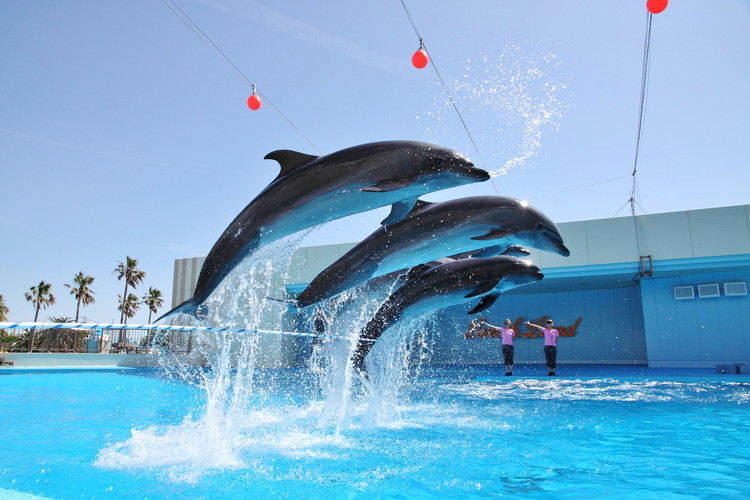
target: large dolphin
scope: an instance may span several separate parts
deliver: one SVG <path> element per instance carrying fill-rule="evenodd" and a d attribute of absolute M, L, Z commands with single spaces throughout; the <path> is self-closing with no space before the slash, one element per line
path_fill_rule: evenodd
<path fill-rule="evenodd" d="M 264 158 L 278 161 L 281 167 L 280 173 L 231 223 L 216 242 L 206 258 L 198 278 L 194 296 L 161 317 L 180 312 L 194 314 L 198 306 L 204 302 L 223 280 L 239 263 L 261 247 L 296 232 L 330 221 L 391 204 L 393 208 L 385 223 L 395 222 L 410 211 L 421 194 L 490 179 L 489 174 L 453 150 L 426 143 L 411 141 L 385 141 L 356 146 L 321 157 L 285 150 L 271 152 Z"/>
<path fill-rule="evenodd" d="M 304 307 L 328 298 L 376 277 L 415 266 L 451 255 L 469 252 L 475 257 L 485 257 L 500 254 L 512 245 L 522 245 L 568 256 L 569 252 L 556 225 L 537 209 L 520 200 L 497 196 L 481 196 L 464 198 L 438 203 L 419 201 L 408 215 L 395 223 L 381 227 L 316 276 L 308 286 L 297 298 L 297 306 Z"/>
<path fill-rule="evenodd" d="M 492 305 L 501 293 L 522 285 L 532 283 L 542 279 L 543 275 L 537 266 L 519 258 L 507 256 L 496 256 L 487 258 L 468 258 L 450 261 L 430 268 L 421 273 L 411 277 L 386 300 L 361 332 L 352 360 L 355 368 L 361 372 L 365 372 L 364 361 L 375 341 L 390 327 L 401 319 L 471 301 L 480 298 L 479 302 L 468 314 L 473 314 L 483 311 Z"/>

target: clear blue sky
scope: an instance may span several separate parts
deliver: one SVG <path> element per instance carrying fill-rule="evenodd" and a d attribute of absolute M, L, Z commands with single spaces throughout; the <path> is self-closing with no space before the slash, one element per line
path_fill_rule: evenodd
<path fill-rule="evenodd" d="M 2 208 L 0 215 L 0 289 L 15 321 L 32 320 L 34 310 L 22 295 L 41 280 L 51 282 L 58 302 L 39 316 L 75 316 L 75 301 L 64 287 L 79 270 L 95 277 L 96 304 L 82 310 L 90 321 L 118 320 L 117 295 L 123 290 L 112 271 L 127 255 L 138 259 L 148 278 L 136 292 L 141 297 L 150 286 L 160 289 L 171 302 L 173 259 L 205 255 L 233 217 L 277 175 L 277 165 L 262 158 L 277 148 L 316 153 L 305 137 L 324 153 L 371 141 L 394 139 L 423 140 L 454 148 L 488 170 L 501 171 L 493 180 L 500 194 L 525 199 L 559 222 L 628 215 L 635 147 L 647 12 L 644 0 L 546 0 L 406 1 L 415 23 L 467 123 L 482 155 L 473 148 L 432 69 L 414 70 L 409 61 L 419 42 L 399 2 L 178 0 L 178 4 L 291 121 L 299 133 L 267 103 L 257 112 L 246 108 L 250 85 L 160 1 L 30 1 L 0 3 L 1 90 L 0 137 Z M 672 0 L 665 12 L 653 16 L 650 75 L 638 175 L 638 204 L 642 214 L 750 203 L 747 147 L 750 115 L 750 5 L 746 0 Z M 307 238 L 304 245 L 356 241 L 370 233 L 387 212 L 383 209 L 332 223 Z M 431 200 L 496 193 L 489 182 L 427 196 Z M 145 308 L 132 321 L 146 322 Z"/>

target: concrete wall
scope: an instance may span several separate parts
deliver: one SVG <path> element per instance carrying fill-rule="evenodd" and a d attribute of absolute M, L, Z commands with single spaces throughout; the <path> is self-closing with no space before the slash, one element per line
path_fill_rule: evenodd
<path fill-rule="evenodd" d="M 543 337 L 534 335 L 540 333 L 523 324 L 527 320 L 537 324 L 542 323 L 548 318 L 552 318 L 562 335 L 558 343 L 558 363 L 598 363 L 647 364 L 646 343 L 638 289 L 631 287 L 617 289 L 535 294 L 504 295 L 489 309 L 478 315 L 467 316 L 473 304 L 462 307 L 453 307 L 439 313 L 428 340 L 434 347 L 428 361 L 432 364 L 485 364 L 502 363 L 501 339 L 491 337 L 467 338 L 466 334 L 471 318 L 484 317 L 489 323 L 500 326 L 505 318 L 511 318 L 519 335 L 515 342 L 515 360 L 519 363 L 529 362 L 540 363 L 544 361 Z"/>
<path fill-rule="evenodd" d="M 172 298 L 172 303 L 171 308 L 175 307 L 191 297 L 195 288 L 200 271 L 206 257 L 194 257 L 196 258 L 176 259 L 174 265 L 174 272 Z"/>
<path fill-rule="evenodd" d="M 747 363 L 750 359 L 750 296 L 727 296 L 723 291 L 723 284 L 727 282 L 750 282 L 750 271 L 734 271 L 687 275 L 673 278 L 653 278 L 641 282 L 644 318 L 649 365 L 659 367 L 712 367 L 719 364 Z M 696 295 L 693 299 L 675 300 L 673 289 L 678 286 L 718 283 L 722 294 L 714 298 L 701 298 Z"/>
<path fill-rule="evenodd" d="M 346 243 L 344 244 L 337 244 L 298 248 L 292 256 L 292 262 L 289 271 L 289 283 L 308 283 L 313 280 L 315 276 L 357 244 L 355 243 Z"/>
<path fill-rule="evenodd" d="M 33 368 L 37 369 L 48 368 L 106 368 L 159 366 L 158 355 L 134 354 L 103 354 L 51 353 L 0 353 L 0 357 L 5 362 L 13 362 L 13 369 L 24 368 Z M 11 367 L 3 367 L 8 369 Z"/>
<path fill-rule="evenodd" d="M 561 339 L 559 351 L 560 361 L 583 362 L 649 363 L 654 366 L 699 366 L 750 361 L 747 338 L 749 299 L 721 297 L 717 302 L 695 301 L 692 305 L 675 302 L 672 289 L 675 284 L 706 282 L 705 280 L 750 281 L 750 205 L 566 223 L 558 225 L 571 252 L 570 258 L 533 250 L 530 259 L 542 269 L 546 277 L 534 293 L 506 294 L 486 313 L 491 322 L 506 316 L 537 319 L 545 314 L 564 324 L 582 318 L 576 337 Z M 463 308 L 452 308 L 438 314 L 440 326 L 433 336 L 435 347 L 433 362 L 493 362 L 499 359 L 499 343 L 494 339 L 467 340 L 463 337 L 468 321 Z M 278 285 L 279 296 L 284 296 L 287 290 L 301 291 L 317 274 L 356 244 L 349 243 L 300 248 L 294 252 L 288 273 Z M 279 364 L 293 363 L 306 348 L 300 349 L 300 341 L 288 337 L 264 340 L 264 347 Z M 541 360 L 541 340 L 524 338 L 517 342 L 518 361 Z M 294 329 L 298 320 L 293 313 L 282 311 L 268 316 L 269 328 Z M 639 258 L 649 254 L 653 261 L 654 277 L 638 277 Z M 705 340 L 706 330 L 714 332 L 710 343 Z M 179 283 L 190 281 L 186 274 Z"/>
<path fill-rule="evenodd" d="M 663 260 L 750 254 L 750 205 L 737 206 L 639 216 L 564 223 L 558 225 L 571 254 L 569 258 L 534 250 L 529 258 L 543 269 L 551 268 L 599 265 L 638 261 L 640 255 L 651 255 L 653 260 Z"/>

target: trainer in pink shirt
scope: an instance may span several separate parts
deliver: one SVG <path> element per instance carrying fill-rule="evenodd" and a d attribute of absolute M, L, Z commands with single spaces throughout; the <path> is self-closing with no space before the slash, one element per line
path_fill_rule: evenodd
<path fill-rule="evenodd" d="M 509 319 L 505 321 L 505 326 L 503 327 L 492 325 L 483 320 L 482 319 L 481 323 L 494 329 L 500 331 L 502 340 L 502 345 L 508 345 L 512 346 L 514 337 L 516 336 L 516 332 L 512 328 L 508 328 L 512 325 Z"/>
<path fill-rule="evenodd" d="M 516 334 L 514 329 L 501 327 L 497 329 L 501 332 L 502 340 L 502 345 L 513 345 L 513 340 Z"/>
<path fill-rule="evenodd" d="M 551 319 L 547 319 L 545 326 L 538 325 L 527 321 L 526 324 L 539 329 L 543 332 L 545 338 L 544 351 L 546 361 L 549 372 L 548 376 L 555 376 L 557 350 L 556 345 L 559 334 L 558 330 L 554 328 L 554 323 Z"/>
<path fill-rule="evenodd" d="M 545 342 L 544 346 L 556 346 L 556 343 L 559 336 L 558 330 L 553 328 L 547 328 L 545 327 L 540 329 L 544 332 Z"/>

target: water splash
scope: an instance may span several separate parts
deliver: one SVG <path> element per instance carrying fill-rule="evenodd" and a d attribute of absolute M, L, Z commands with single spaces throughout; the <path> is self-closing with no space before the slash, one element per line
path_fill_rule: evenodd
<path fill-rule="evenodd" d="M 464 73 L 445 82 L 466 121 L 483 157 L 490 163 L 502 163 L 501 167 L 493 170 L 486 166 L 493 177 L 504 175 L 514 167 L 528 165 L 541 149 L 543 135 L 549 131 L 557 130 L 562 118 L 569 107 L 564 101 L 563 93 L 568 85 L 563 79 L 559 69 L 561 63 L 553 52 L 531 54 L 526 52 L 518 45 L 508 45 L 504 49 L 487 54 L 480 54 L 478 61 L 466 60 Z M 428 133 L 444 142 L 446 136 L 459 145 L 466 140 L 462 128 L 456 126 L 456 117 L 447 95 L 443 94 L 435 98 L 433 109 L 423 115 L 432 125 L 428 126 Z M 469 152 L 472 146 L 467 143 L 464 149 Z"/>
<path fill-rule="evenodd" d="M 320 306 L 329 321 L 324 338 L 313 343 L 309 359 L 309 390 L 301 397 L 279 397 L 286 390 L 274 386 L 278 381 L 257 380 L 265 367 L 274 366 L 268 352 L 278 354 L 295 350 L 290 347 L 301 339 L 223 332 L 200 333 L 189 338 L 190 354 L 179 360 L 170 355 L 162 358 L 163 368 L 170 376 L 195 386 L 203 396 L 201 406 L 193 409 L 179 425 L 133 429 L 128 440 L 108 446 L 99 453 L 96 466 L 113 469 L 157 469 L 170 481 L 195 482 L 204 474 L 216 471 L 260 466 L 263 456 L 342 457 L 356 441 L 351 434 L 381 426 L 398 426 L 403 394 L 409 391 L 408 365 L 424 357 L 426 343 L 423 322 L 406 322 L 379 341 L 377 353 L 373 353 L 373 378 L 368 380 L 354 371 L 350 359 L 361 331 L 397 284 L 395 280 L 367 285 L 340 295 Z M 183 316 L 178 319 L 183 323 L 237 329 L 286 330 L 309 327 L 310 310 L 295 314 L 282 303 L 265 299 L 277 295 L 290 280 L 288 273 L 292 255 L 303 235 L 270 246 L 252 260 L 237 267 L 207 302 L 207 316 L 202 320 Z M 211 369 L 196 369 L 196 358 Z M 296 380 L 295 385 L 304 386 L 306 381 Z"/>
<path fill-rule="evenodd" d="M 132 430 L 130 439 L 110 446 L 101 451 L 97 459 L 97 465 L 106 468 L 162 468 L 171 480 L 194 482 L 206 471 L 246 466 L 243 456 L 248 448 L 247 429 L 265 421 L 276 421 L 276 417 L 259 412 L 267 395 L 265 388 L 255 383 L 257 367 L 272 364 L 270 357 L 264 355 L 262 346 L 278 353 L 282 339 L 254 333 L 214 332 L 199 332 L 182 341 L 189 352 L 181 357 L 173 355 L 162 356 L 160 362 L 167 375 L 197 387 L 204 396 L 203 405 L 188 414 L 180 425 Z M 278 293 L 279 288 L 289 280 L 288 271 L 294 249 L 306 233 L 277 242 L 259 251 L 254 258 L 237 266 L 207 302 L 207 317 L 201 320 L 183 314 L 175 319 L 175 323 L 222 328 L 257 330 L 281 330 L 286 305 L 265 298 Z M 211 369 L 196 369 L 196 359 Z M 256 417 L 254 421 L 248 422 L 249 415 Z"/>

